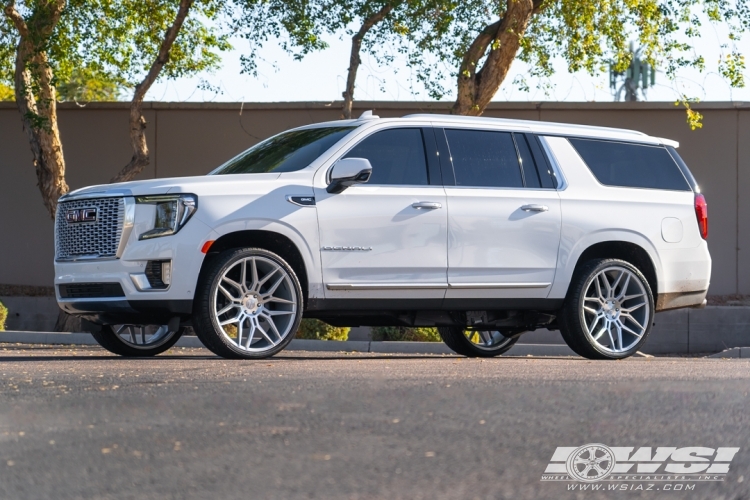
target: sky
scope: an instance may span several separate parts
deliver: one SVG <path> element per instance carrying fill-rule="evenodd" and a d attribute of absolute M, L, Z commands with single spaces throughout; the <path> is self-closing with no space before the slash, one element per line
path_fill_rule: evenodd
<path fill-rule="evenodd" d="M 147 100 L 180 102 L 187 101 L 266 102 L 299 101 L 339 101 L 344 90 L 350 50 L 350 40 L 342 35 L 325 38 L 330 47 L 326 50 L 310 54 L 298 62 L 273 43 L 269 43 L 260 52 L 259 77 L 241 74 L 240 56 L 247 47 L 242 40 L 234 41 L 234 50 L 224 53 L 221 67 L 213 73 L 204 73 L 191 78 L 157 82 L 148 93 Z M 664 73 L 657 72 L 655 87 L 647 91 L 647 101 L 676 101 L 680 92 L 703 101 L 750 101 L 750 88 L 734 89 L 716 72 L 717 62 L 721 54 L 720 44 L 725 37 L 707 22 L 702 29 L 701 38 L 697 44 L 707 63 L 706 72 L 702 74 L 696 70 L 683 70 L 675 81 L 670 81 Z M 517 75 L 528 75 L 528 69 L 523 62 L 516 60 L 494 101 L 613 101 L 614 97 L 609 85 L 609 75 L 591 76 L 585 73 L 570 74 L 563 60 L 555 61 L 556 74 L 545 82 L 530 81 L 530 91 L 520 91 L 513 82 Z M 396 57 L 392 64 L 386 67 L 380 66 L 370 57 L 363 54 L 363 63 L 358 73 L 354 100 L 422 101 L 431 99 L 422 86 L 418 83 L 403 57 Z M 750 37 L 746 36 L 737 43 L 740 53 L 750 54 Z M 199 88 L 203 80 L 221 91 L 217 93 Z M 446 88 L 456 87 L 453 80 L 444 82 Z M 537 88 L 537 83 L 544 83 L 547 91 Z M 452 100 L 453 96 L 447 95 L 443 100 Z"/>

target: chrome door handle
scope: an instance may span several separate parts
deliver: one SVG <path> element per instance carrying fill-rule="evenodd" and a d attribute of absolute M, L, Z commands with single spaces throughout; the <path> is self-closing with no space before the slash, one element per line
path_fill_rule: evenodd
<path fill-rule="evenodd" d="M 529 212 L 545 212 L 549 211 L 549 207 L 545 205 L 532 204 L 528 204 L 521 207 L 521 210 Z"/>
<path fill-rule="evenodd" d="M 411 205 L 413 208 L 418 209 L 437 209 L 442 208 L 442 204 L 438 202 L 416 202 Z"/>

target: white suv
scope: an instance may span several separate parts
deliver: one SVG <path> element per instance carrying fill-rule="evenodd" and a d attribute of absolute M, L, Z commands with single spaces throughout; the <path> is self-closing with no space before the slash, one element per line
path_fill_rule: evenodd
<path fill-rule="evenodd" d="M 382 119 L 368 112 L 358 119 L 315 124 L 288 131 L 261 142 L 205 176 L 153 180 L 85 188 L 61 197 L 57 212 L 55 276 L 58 303 L 64 311 L 79 316 L 102 346 L 124 356 L 155 355 L 171 347 L 190 325 L 207 348 L 223 358 L 264 358 L 278 353 L 292 340 L 303 316 L 342 326 L 436 326 L 448 347 L 465 356 L 495 356 L 506 352 L 523 333 L 539 328 L 559 329 L 571 349 L 588 358 L 618 359 L 632 355 L 645 343 L 656 311 L 704 305 L 710 278 L 706 203 L 692 175 L 675 150 L 677 143 L 627 130 L 526 121 L 427 115 Z"/>

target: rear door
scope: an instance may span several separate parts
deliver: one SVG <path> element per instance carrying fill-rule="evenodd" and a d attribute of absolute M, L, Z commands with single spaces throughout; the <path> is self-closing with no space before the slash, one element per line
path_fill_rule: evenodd
<path fill-rule="evenodd" d="M 535 135 L 505 131 L 445 128 L 437 131 L 438 140 L 445 141 L 449 161 L 443 161 L 448 209 L 448 289 L 446 299 L 546 298 L 554 279 L 561 229 L 561 209 L 554 176 L 548 166 L 542 163 L 542 152 Z"/>

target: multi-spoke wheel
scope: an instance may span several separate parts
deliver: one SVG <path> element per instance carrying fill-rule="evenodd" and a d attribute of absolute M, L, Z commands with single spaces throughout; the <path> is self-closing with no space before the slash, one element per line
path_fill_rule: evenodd
<path fill-rule="evenodd" d="M 566 299 L 560 319 L 560 328 L 564 338 L 572 349 L 583 356 L 593 359 L 620 359 L 634 354 L 646 340 L 653 319 L 654 307 L 652 292 L 647 281 L 640 271 L 630 264 L 621 260 L 605 259 L 589 262 L 574 276 L 569 295 Z"/>
<path fill-rule="evenodd" d="M 263 249 L 238 249 L 222 253 L 211 264 L 199 288 L 194 307 L 194 320 L 196 332 L 204 345 L 220 356 L 234 358 L 262 358 L 274 355 L 285 347 L 293 338 L 299 326 L 302 308 L 301 289 L 294 271 L 281 257 Z"/>
<path fill-rule="evenodd" d="M 101 331 L 91 333 L 101 346 L 113 353 L 129 357 L 138 357 L 155 356 L 171 348 L 183 334 L 184 329 L 171 330 L 168 325 L 143 325 L 124 324 L 103 326 Z"/>
<path fill-rule="evenodd" d="M 495 330 L 477 330 L 467 329 L 460 327 L 438 327 L 438 331 L 441 337 L 448 347 L 459 354 L 470 357 L 492 357 L 500 355 L 508 351 L 517 341 L 519 337 L 506 337 L 501 331 Z"/>

